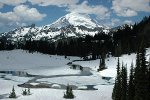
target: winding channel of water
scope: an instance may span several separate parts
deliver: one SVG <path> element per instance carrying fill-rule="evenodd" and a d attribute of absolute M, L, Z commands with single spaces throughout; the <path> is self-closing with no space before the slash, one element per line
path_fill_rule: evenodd
<path fill-rule="evenodd" d="M 73 62 L 71 62 L 66 65 L 70 66 L 70 68 L 75 69 L 81 70 L 82 71 L 78 74 L 74 74 L 58 75 L 52 75 L 48 76 L 40 75 L 36 75 L 28 74 L 27 72 L 19 71 L 0 71 L 0 73 L 8 74 L 12 74 L 13 76 L 26 77 L 33 77 L 33 78 L 22 84 L 17 85 L 20 87 L 29 88 L 49 88 L 62 89 L 66 89 L 66 85 L 59 83 L 61 84 L 55 83 L 49 83 L 47 82 L 41 83 L 38 81 L 39 79 L 52 78 L 62 77 L 73 76 L 90 76 L 94 74 L 92 73 L 90 68 L 86 67 L 83 67 L 79 65 L 73 64 L 71 63 Z M 83 85 L 88 88 L 83 88 L 79 90 L 97 90 L 97 89 L 93 87 L 96 85 Z M 73 89 L 79 89 L 78 86 L 74 85 L 71 85 Z M 35 85 L 30 84 L 33 83 L 39 83 Z M 2 76 L 0 77 L 5 79 L 5 76 Z M 110 85 L 112 84 L 114 83 L 110 83 Z M 53 86 L 55 85 L 57 84 L 57 86 Z"/>

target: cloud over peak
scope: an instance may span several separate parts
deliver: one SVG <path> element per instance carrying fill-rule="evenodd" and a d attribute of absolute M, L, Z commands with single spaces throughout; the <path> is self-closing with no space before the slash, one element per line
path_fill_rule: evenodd
<path fill-rule="evenodd" d="M 4 5 L 8 5 L 15 6 L 25 4 L 28 2 L 32 4 L 32 5 L 45 6 L 53 6 L 62 7 L 66 7 L 67 10 L 65 11 L 73 12 L 71 11 L 79 13 L 94 14 L 97 16 L 98 16 L 99 19 L 107 17 L 111 15 L 112 11 L 116 13 L 115 14 L 118 16 L 127 17 L 137 16 L 139 12 L 150 12 L 150 0 L 135 0 L 137 1 L 131 0 L 112 0 L 112 2 L 108 1 L 105 2 L 113 3 L 111 5 L 112 10 L 111 9 L 107 9 L 110 7 L 106 7 L 103 5 L 92 5 L 87 2 L 89 1 L 71 0 L 39 0 L 0 0 L 0 8 L 4 7 L 2 6 Z"/>
<path fill-rule="evenodd" d="M 110 13 L 108 8 L 102 5 L 89 5 L 87 1 L 86 1 L 82 2 L 82 3 L 77 5 L 73 5 L 69 6 L 67 11 L 70 12 L 80 13 L 87 14 L 92 14 L 96 15 L 98 19 L 103 19 L 110 16 Z"/>
<path fill-rule="evenodd" d="M 91 15 L 91 17 L 96 18 L 98 22 L 105 24 L 109 23 L 107 24 L 110 26 L 115 26 L 126 23 L 131 23 L 139 20 L 141 16 L 147 15 L 147 13 L 150 13 L 150 0 L 89 0 L 91 1 L 85 0 L 0 0 L 0 30 L 2 26 L 7 26 L 9 25 L 13 26 L 18 25 L 23 25 L 31 23 L 37 22 L 37 24 L 42 25 L 39 21 L 43 20 L 42 24 L 47 24 L 47 20 L 53 21 L 57 19 L 54 19 L 63 16 L 63 14 L 66 14 L 66 12 L 73 13 L 81 13 L 87 15 Z M 40 10 L 45 13 L 46 14 L 41 13 L 40 14 Z M 53 16 L 50 15 L 54 14 L 53 15 Z M 56 15 L 55 13 L 56 10 Z M 47 16 L 46 18 L 44 17 Z"/>

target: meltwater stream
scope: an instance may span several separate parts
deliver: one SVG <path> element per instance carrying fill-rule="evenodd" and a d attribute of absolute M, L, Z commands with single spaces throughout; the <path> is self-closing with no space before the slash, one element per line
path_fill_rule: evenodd
<path fill-rule="evenodd" d="M 85 76 L 91 76 L 94 74 L 91 71 L 91 69 L 87 67 L 83 67 L 78 65 L 73 64 L 72 66 L 71 64 L 69 65 L 71 69 L 77 70 L 81 70 L 81 72 L 77 74 L 69 74 L 63 75 L 65 74 L 61 75 L 62 74 L 56 75 L 51 75 L 47 76 L 43 75 L 33 75 L 23 71 L 0 71 L 0 73 L 4 73 L 1 75 L 0 74 L 0 78 L 2 78 L 6 80 L 10 80 L 12 79 L 8 79 L 5 77 L 7 74 L 11 74 L 12 76 L 25 77 L 32 77 L 31 79 L 24 83 L 20 84 L 18 84 L 19 87 L 30 88 L 47 88 L 62 89 L 66 89 L 67 84 L 57 83 L 53 82 L 41 81 L 38 80 L 42 79 L 46 79 L 66 77 L 73 77 L 71 76 L 75 77 L 73 76 L 77 77 L 75 76 L 83 77 L 81 76 L 85 77 L 83 76 L 87 77 Z M 79 90 L 98 90 L 94 87 L 97 85 L 93 84 L 86 84 L 81 86 L 85 87 L 87 88 L 80 88 L 77 86 L 73 84 L 71 84 L 72 88 L 76 90 L 78 89 Z M 112 85 L 113 83 L 108 81 L 107 79 L 106 81 L 104 77 L 104 80 L 101 76 L 100 78 L 103 79 L 101 80 L 106 82 L 104 83 L 96 83 L 99 85 Z M 34 84 L 34 85 L 32 84 L 33 82 Z"/>

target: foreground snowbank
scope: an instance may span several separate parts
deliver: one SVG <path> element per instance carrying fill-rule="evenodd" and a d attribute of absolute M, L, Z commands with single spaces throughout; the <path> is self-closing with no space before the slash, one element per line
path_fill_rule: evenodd
<path fill-rule="evenodd" d="M 32 94 L 33 95 L 25 96 L 24 96 L 20 93 L 22 93 L 22 88 L 18 87 L 17 86 L 18 82 L 16 82 L 5 80 L 1 80 L 0 78 L 0 85 L 1 89 L 0 94 L 0 99 L 3 100 L 11 100 L 13 99 L 9 99 L 8 96 L 11 90 L 13 85 L 14 85 L 17 96 L 17 99 L 14 100 L 67 100 L 63 98 L 63 93 L 64 95 L 65 90 L 49 89 L 32 89 L 30 90 Z M 98 99 L 105 100 L 111 100 L 111 92 L 113 91 L 111 91 L 113 87 L 113 85 L 100 85 L 95 87 L 100 89 L 99 90 L 89 91 L 75 90 L 73 91 L 75 96 L 76 96 L 73 100 L 100 100 Z"/>
<path fill-rule="evenodd" d="M 14 50 L 12 51 L 0 51 L 0 71 L 12 71 L 10 70 L 17 71 L 23 71 L 27 72 L 31 74 L 42 75 L 54 75 L 79 74 L 81 70 L 76 70 L 70 69 L 68 65 L 65 65 L 69 62 L 81 59 L 78 57 L 70 57 L 66 59 L 62 56 L 52 55 L 46 55 L 38 53 L 34 53 L 32 54 L 22 50 Z M 75 90 L 73 91 L 75 96 L 74 100 L 111 100 L 111 96 L 113 85 L 106 84 L 102 84 L 107 82 L 100 77 L 113 77 L 112 81 L 116 75 L 116 71 L 117 59 L 116 57 L 110 57 L 105 60 L 106 62 L 106 66 L 109 68 L 98 73 L 97 71 L 99 64 L 99 59 L 91 61 L 77 61 L 72 63 L 80 65 L 82 66 L 91 68 L 92 76 L 81 76 L 83 77 L 77 76 L 64 77 L 50 78 L 40 79 L 37 81 L 43 81 L 56 83 L 52 86 L 59 88 L 61 83 L 67 85 L 68 83 L 78 85 L 79 87 L 77 88 L 85 89 L 87 83 L 87 85 L 91 84 L 96 86 L 94 87 L 98 89 L 99 90 L 83 90 Z M 22 88 L 16 85 L 21 84 L 33 78 L 31 76 L 30 78 L 26 77 L 13 76 L 10 74 L 2 74 L 1 72 L 0 77 L 0 99 L 5 100 L 9 100 L 8 96 L 14 84 L 16 92 L 16 93 L 18 97 L 16 100 L 50 100 L 48 99 L 55 100 L 65 100 L 63 97 L 65 90 L 61 89 L 31 89 L 31 91 L 32 95 L 28 96 L 22 96 Z M 129 55 L 122 55 L 120 58 L 120 62 L 124 61 L 124 64 L 127 64 L 128 73 L 129 73 L 130 66 L 132 61 L 135 65 L 136 54 L 133 54 Z M 147 51 L 147 58 L 149 58 L 150 48 Z M 33 83 L 31 84 L 35 85 L 38 83 Z M 5 79 L 4 76 L 2 76 L 5 75 Z"/>

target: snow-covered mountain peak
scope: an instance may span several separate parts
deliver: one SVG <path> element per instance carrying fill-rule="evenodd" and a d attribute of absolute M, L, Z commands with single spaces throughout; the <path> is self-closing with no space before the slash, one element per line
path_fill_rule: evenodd
<path fill-rule="evenodd" d="M 84 26 L 88 28 L 90 28 L 101 27 L 101 26 L 97 24 L 97 22 L 90 18 L 90 16 L 83 14 L 74 13 L 70 13 L 60 18 L 55 22 L 50 25 L 52 27 L 58 27 L 58 28 L 70 25 L 77 26 Z"/>
<path fill-rule="evenodd" d="M 35 24 L 34 24 L 30 26 L 26 26 L 18 28 L 15 29 L 9 32 L 6 32 L 0 35 L 0 39 L 2 37 L 6 37 L 8 41 L 9 40 L 16 41 L 21 41 L 30 39 L 37 40 L 44 39 L 49 40 L 56 41 L 60 39 L 68 38 L 72 37 L 71 38 L 85 37 L 87 35 L 95 36 L 93 35 L 103 32 L 104 32 L 106 35 L 109 31 L 110 30 L 103 26 L 101 26 L 94 20 L 90 18 L 90 16 L 84 14 L 70 13 L 60 18 L 56 21 L 51 24 L 42 26 L 43 27 L 36 27 Z"/>

